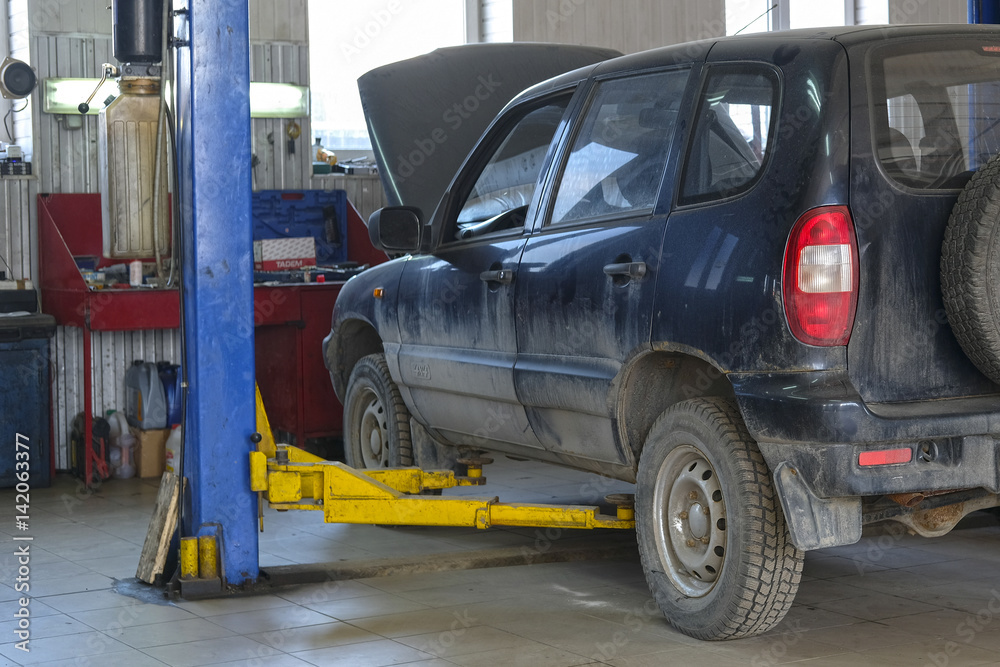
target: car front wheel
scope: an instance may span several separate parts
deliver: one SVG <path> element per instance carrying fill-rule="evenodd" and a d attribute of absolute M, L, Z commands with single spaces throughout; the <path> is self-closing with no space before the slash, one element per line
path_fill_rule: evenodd
<path fill-rule="evenodd" d="M 654 599 L 670 623 L 684 633 L 700 639 L 721 640 L 761 634 L 778 624 L 791 606 L 800 580 L 804 555 L 791 542 L 767 466 L 733 402 L 718 398 L 700 398 L 679 403 L 666 410 L 652 426 L 639 462 L 636 502 L 637 537 L 643 568 Z"/>
<path fill-rule="evenodd" d="M 376 469 L 413 465 L 412 448 L 409 423 L 410 415 L 390 374 L 383 354 L 372 354 L 360 359 L 354 367 L 348 382 L 344 405 L 344 446 L 346 463 L 352 467 L 362 469 Z"/>

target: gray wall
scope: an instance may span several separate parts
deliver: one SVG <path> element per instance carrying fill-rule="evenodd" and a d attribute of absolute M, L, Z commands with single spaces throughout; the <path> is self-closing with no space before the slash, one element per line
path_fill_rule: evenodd
<path fill-rule="evenodd" d="M 725 35 L 725 0 L 706 0 L 695 2 L 684 0 L 616 0 L 513 0 L 513 36 L 515 41 L 533 41 L 578 44 L 614 48 L 626 54 L 677 43 Z"/>

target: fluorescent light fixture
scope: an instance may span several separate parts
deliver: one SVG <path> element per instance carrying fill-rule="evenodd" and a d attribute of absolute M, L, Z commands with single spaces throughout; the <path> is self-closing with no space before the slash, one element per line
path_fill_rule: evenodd
<path fill-rule="evenodd" d="M 250 82 L 250 106 L 252 118 L 289 118 L 304 117 L 309 115 L 309 87 L 291 84 Z"/>
<path fill-rule="evenodd" d="M 250 105 L 252 118 L 290 118 L 309 116 L 309 87 L 290 84 L 250 82 Z M 52 114 L 79 114 L 78 106 L 88 98 L 101 79 L 95 78 L 45 78 L 43 82 L 43 111 Z M 108 79 L 102 86 L 92 101 L 88 115 L 96 115 L 105 105 L 105 101 L 111 96 L 117 97 L 119 93 L 117 82 Z"/>
<path fill-rule="evenodd" d="M 43 82 L 43 112 L 57 114 L 79 114 L 78 106 L 87 100 L 99 82 L 99 78 L 45 78 Z M 106 80 L 92 101 L 87 115 L 96 115 L 104 106 L 104 101 L 110 96 L 117 96 L 119 92 L 117 82 L 110 80 Z"/>

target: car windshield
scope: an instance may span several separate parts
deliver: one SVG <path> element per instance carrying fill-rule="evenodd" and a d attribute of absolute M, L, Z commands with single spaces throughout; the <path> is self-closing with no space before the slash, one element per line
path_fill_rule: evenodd
<path fill-rule="evenodd" d="M 952 39 L 945 48 L 935 48 L 926 42 L 902 47 L 889 47 L 878 50 L 871 62 L 873 123 L 875 128 L 875 149 L 879 160 L 888 175 L 902 185 L 924 189 L 962 188 L 974 172 L 1000 150 L 1000 43 L 971 42 L 957 46 Z"/>

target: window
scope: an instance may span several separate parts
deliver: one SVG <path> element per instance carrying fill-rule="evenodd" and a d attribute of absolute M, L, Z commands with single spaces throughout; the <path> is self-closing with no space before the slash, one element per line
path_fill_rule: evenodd
<path fill-rule="evenodd" d="M 702 97 L 684 172 L 680 203 L 689 204 L 725 198 L 745 192 L 756 182 L 766 158 L 773 133 L 772 110 L 776 103 L 778 91 L 776 74 L 769 68 L 749 66 L 723 66 L 714 68 L 708 78 Z"/>
<path fill-rule="evenodd" d="M 356 82 L 363 73 L 380 66 L 420 55 L 441 47 L 466 43 L 465 0 L 423 0 L 419 3 L 396 0 L 358 0 L 351 2 L 324 0 L 308 0 L 311 103 L 311 125 L 314 136 L 320 138 L 324 146 L 334 150 L 370 150 L 371 146 Z"/>
<path fill-rule="evenodd" d="M 459 214 L 456 238 L 465 239 L 496 231 L 522 227 L 527 210 L 535 190 L 546 155 L 556 131 L 563 117 L 571 96 L 567 94 L 527 113 L 502 140 L 479 175 L 466 198 Z"/>
<path fill-rule="evenodd" d="M 563 170 L 551 216 L 551 223 L 556 224 L 601 216 L 651 210 L 657 197 L 676 123 L 677 113 L 688 75 L 688 70 L 675 70 L 608 81 L 599 84 Z"/>
<path fill-rule="evenodd" d="M 951 42 L 946 49 L 934 49 L 924 44 L 917 48 L 891 48 L 878 52 L 872 61 L 871 74 L 873 87 L 872 112 L 875 131 L 875 152 L 887 175 L 902 185 L 924 189 L 946 189 L 963 187 L 974 171 L 1000 150 L 1000 45 L 971 43 L 964 48 L 956 48 Z"/>

